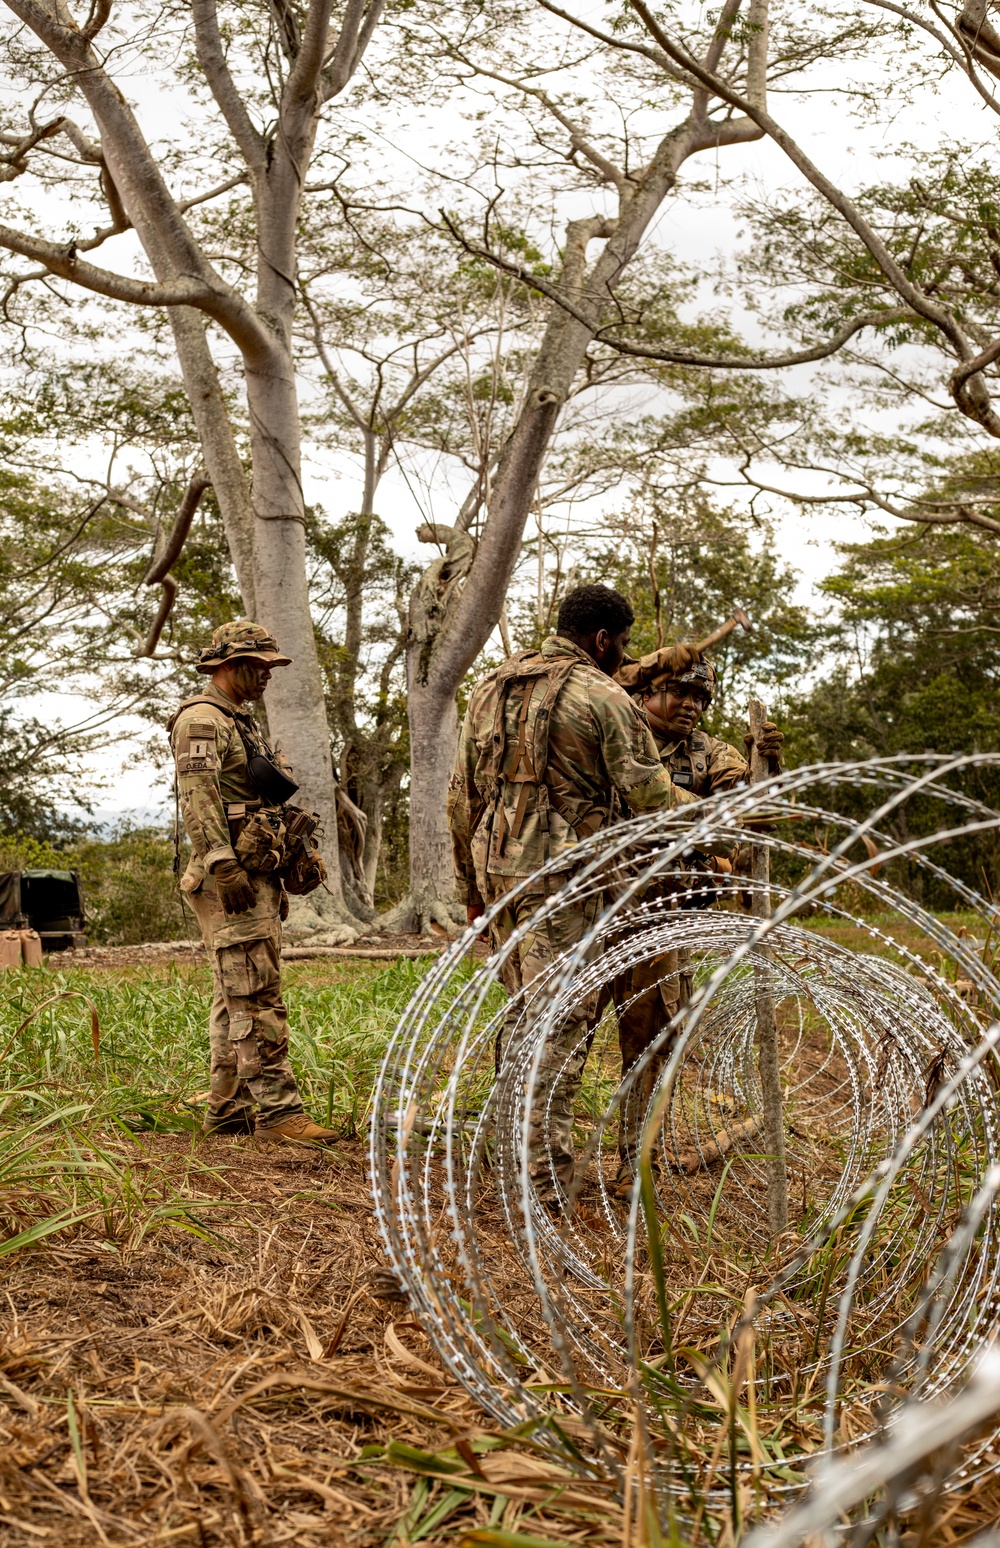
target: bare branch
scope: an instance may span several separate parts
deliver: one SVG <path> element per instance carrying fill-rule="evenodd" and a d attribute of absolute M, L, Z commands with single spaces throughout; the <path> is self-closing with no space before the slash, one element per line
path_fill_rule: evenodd
<path fill-rule="evenodd" d="M 229 69 L 218 25 L 216 0 L 192 0 L 192 17 L 194 25 L 197 56 L 212 94 L 248 167 L 255 173 L 261 171 L 266 151 L 266 142 L 252 122 Z"/>
<path fill-rule="evenodd" d="M 962 364 L 972 358 L 972 348 L 956 318 L 946 308 L 936 305 L 906 274 L 854 202 L 826 177 L 791 137 L 765 110 L 747 100 L 712 72 L 704 68 L 683 46 L 671 40 L 643 0 L 628 1 L 659 46 L 719 97 L 755 121 L 769 135 L 807 179 L 850 225 L 899 296 L 915 313 L 933 323 L 948 340 Z M 1000 438 L 1000 418 L 993 408 L 982 374 L 976 374 L 952 388 L 955 402 L 964 414 L 980 424 L 993 436 Z"/>
<path fill-rule="evenodd" d="M 603 327 L 594 330 L 594 342 L 604 344 L 625 356 L 673 364 L 715 369 L 750 370 L 781 369 L 826 358 L 835 353 L 856 334 L 866 328 L 907 321 L 920 321 L 907 308 L 886 309 L 857 316 L 826 341 L 803 349 L 769 357 L 712 355 L 679 349 L 672 350 L 643 345 L 613 337 Z M 556 287 L 522 266 L 468 240 L 444 210 L 440 210 L 441 218 L 454 239 L 469 253 L 480 258 L 548 297 L 577 321 L 589 327 L 593 327 L 593 320 Z"/>
<path fill-rule="evenodd" d="M 289 100 L 308 103 L 313 110 L 318 104 L 316 92 L 327 51 L 333 0 L 309 0 L 305 25 L 297 55 L 283 94 L 282 109 Z M 338 47 L 348 36 L 352 47 L 365 0 L 347 0 Z"/>
<path fill-rule="evenodd" d="M 169 573 L 181 553 L 202 496 L 212 484 L 204 472 L 197 472 L 191 479 L 176 515 L 174 523 L 162 553 L 154 559 L 143 579 L 143 585 L 161 584 L 163 593 L 158 611 L 144 644 L 136 653 L 139 657 L 152 657 L 175 601 L 178 587 L 176 581 Z"/>
<path fill-rule="evenodd" d="M 27 155 L 37 144 L 61 132 L 66 122 L 62 116 L 44 125 L 37 126 L 20 138 L 4 137 L 4 143 L 12 145 L 10 151 L 0 154 L 0 181 L 8 181 L 12 180 L 27 170 Z"/>
<path fill-rule="evenodd" d="M 368 0 L 368 6 L 352 30 L 348 25 L 348 15 L 344 18 L 333 52 L 323 70 L 323 101 L 328 102 L 338 95 L 346 86 L 354 74 L 371 40 L 384 8 L 384 0 Z M 354 5 L 350 13 L 352 17 L 363 8 Z"/>
<path fill-rule="evenodd" d="M 916 501 L 900 506 L 886 498 L 871 486 L 860 482 L 857 490 L 842 494 L 811 495 L 766 484 L 752 475 L 745 464 L 740 470 L 744 483 L 763 493 L 769 493 L 803 506 L 819 506 L 833 504 L 849 504 L 863 507 L 872 506 L 899 520 L 925 525 L 972 525 L 1000 535 L 1000 522 L 961 502 L 950 504 Z"/>
<path fill-rule="evenodd" d="M 47 271 L 111 299 L 139 305 L 166 306 L 192 305 L 205 308 L 212 293 L 209 287 L 201 281 L 184 278 L 165 283 L 132 279 L 79 260 L 77 244 L 73 242 L 62 246 L 18 232 L 6 226 L 0 226 L 0 247 L 40 262 Z"/>
<path fill-rule="evenodd" d="M 608 46 L 617 50 L 637 54 L 650 60 L 674 80 L 693 90 L 697 89 L 699 83 L 677 67 L 668 56 L 649 47 L 605 32 L 586 21 L 569 13 L 550 0 L 537 0 L 543 8 L 567 23 Z"/>
<path fill-rule="evenodd" d="M 600 174 L 603 181 L 613 184 L 622 197 L 628 192 L 629 179 L 594 146 L 589 142 L 579 127 L 562 110 L 544 90 L 475 63 L 459 50 L 453 48 L 451 52 L 459 61 L 480 76 L 494 80 L 535 99 L 546 109 L 567 132 L 573 150 L 579 152 Z"/>

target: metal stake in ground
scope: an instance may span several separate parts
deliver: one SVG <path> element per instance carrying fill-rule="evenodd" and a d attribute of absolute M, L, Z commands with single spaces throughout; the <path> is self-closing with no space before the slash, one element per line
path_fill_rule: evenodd
<path fill-rule="evenodd" d="M 786 1229 L 788 1221 L 787 1181 L 778 1042 L 770 947 L 758 947 L 759 959 L 754 968 L 756 1013 L 767 1172 L 769 1225 L 773 1237 Z M 766 845 L 752 845 L 752 912 L 755 918 L 769 918 L 771 913 L 769 883 L 769 851 Z M 750 757 L 750 782 L 759 783 L 770 777 L 767 762 L 758 751 L 757 740 L 768 715 L 763 701 L 751 699 L 749 703 L 749 727 L 754 739 Z"/>

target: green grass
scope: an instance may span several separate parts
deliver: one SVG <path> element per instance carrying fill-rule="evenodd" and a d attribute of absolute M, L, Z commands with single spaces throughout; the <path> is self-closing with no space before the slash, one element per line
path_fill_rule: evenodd
<path fill-rule="evenodd" d="M 134 1251 L 148 1233 L 166 1225 L 203 1237 L 212 1234 L 211 1202 L 202 1197 L 208 1169 L 196 1146 L 208 1086 L 207 1031 L 212 982 L 207 966 L 172 965 L 97 971 L 39 969 L 6 973 L 0 1007 L 0 1257 L 85 1222 L 126 1254 Z M 399 1014 L 417 986 L 426 960 L 401 960 L 397 963 L 289 964 L 285 979 L 292 1060 L 308 1110 L 347 1137 L 363 1133 L 381 1057 Z M 151 1132 L 191 1137 L 189 1151 L 165 1168 L 141 1138 Z M 95 1057 L 93 1017 L 99 1030 Z"/>
<path fill-rule="evenodd" d="M 200 1110 L 207 1087 L 207 1023 L 212 990 L 208 968 L 171 965 L 164 967 L 127 967 L 119 971 L 39 970 L 8 974 L 0 1007 L 0 1049 L 6 1048 L 2 1087 L 10 1094 L 18 1086 L 37 1088 L 35 1102 L 55 1098 L 85 1104 L 91 1121 L 126 1124 L 130 1128 L 188 1129 L 200 1122 Z M 398 1016 L 411 996 L 427 963 L 408 959 L 394 964 L 290 964 L 285 972 L 285 995 L 289 1010 L 291 1056 L 307 1105 L 348 1136 L 363 1129 L 379 1063 Z M 89 1012 L 84 998 L 67 998 L 43 1007 L 20 1033 L 16 1029 L 45 1000 L 63 990 L 81 994 L 92 1004 L 100 1026 L 100 1054 L 95 1061 Z M 32 1102 L 25 1088 L 20 1100 Z"/>

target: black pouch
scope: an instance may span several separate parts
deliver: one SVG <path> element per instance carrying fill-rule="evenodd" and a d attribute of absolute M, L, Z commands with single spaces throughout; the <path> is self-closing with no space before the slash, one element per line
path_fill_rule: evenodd
<path fill-rule="evenodd" d="M 284 805 L 300 787 L 278 768 L 276 764 L 259 752 L 248 753 L 248 766 L 250 775 L 263 800 L 269 805 Z"/>

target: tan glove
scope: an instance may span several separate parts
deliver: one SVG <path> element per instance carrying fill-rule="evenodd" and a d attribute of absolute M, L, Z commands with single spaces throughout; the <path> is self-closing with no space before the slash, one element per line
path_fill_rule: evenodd
<path fill-rule="evenodd" d="M 223 908 L 227 915 L 239 915 L 247 912 L 255 907 L 257 899 L 256 890 L 249 876 L 235 860 L 223 859 L 213 867 L 212 873 Z"/>
<path fill-rule="evenodd" d="M 623 666 L 615 676 L 614 680 L 631 692 L 650 686 L 657 681 L 663 681 L 678 677 L 692 666 L 700 663 L 701 653 L 692 645 L 678 644 L 664 647 L 643 657 L 637 662 L 630 662 Z"/>
<path fill-rule="evenodd" d="M 756 740 L 757 749 L 767 763 L 769 772 L 774 776 L 781 772 L 781 757 L 785 734 L 772 722 L 768 721 L 764 723 Z M 748 763 L 754 746 L 755 737 L 748 731 L 743 737 Z"/>

